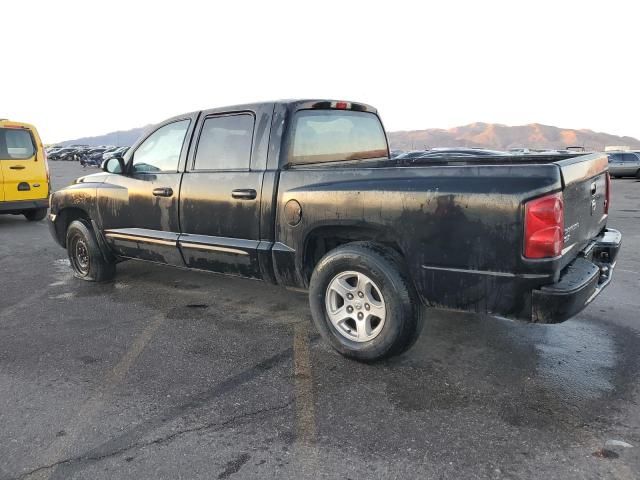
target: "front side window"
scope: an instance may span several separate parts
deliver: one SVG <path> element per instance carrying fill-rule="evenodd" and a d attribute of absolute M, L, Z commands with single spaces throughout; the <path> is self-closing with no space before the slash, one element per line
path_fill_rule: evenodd
<path fill-rule="evenodd" d="M 251 153 L 254 125 L 254 116 L 250 114 L 238 114 L 213 117 L 205 119 L 199 140 L 195 157 L 194 170 L 248 170 L 250 166 Z"/>
<path fill-rule="evenodd" d="M 293 141 L 288 161 L 295 164 L 328 162 L 350 160 L 356 160 L 388 157 L 388 148 L 385 134 L 379 118 L 373 113 L 344 110 L 302 110 L 296 113 L 293 132 Z"/>
<path fill-rule="evenodd" d="M 30 132 L 26 129 L 0 128 L 0 160 L 23 160 L 32 158 L 35 154 L 35 149 L 33 139 Z"/>
<path fill-rule="evenodd" d="M 191 122 L 187 119 L 168 124 L 158 129 L 152 134 L 134 151 L 132 167 L 134 172 L 140 173 L 177 172 L 181 152 L 183 147 L 185 136 Z"/>

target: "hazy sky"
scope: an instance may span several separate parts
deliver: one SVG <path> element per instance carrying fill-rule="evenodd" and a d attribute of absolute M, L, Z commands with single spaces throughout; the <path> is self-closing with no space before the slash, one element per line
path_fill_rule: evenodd
<path fill-rule="evenodd" d="M 0 63 L 0 116 L 35 123 L 46 143 L 145 125 L 182 112 L 232 104 L 283 98 L 313 97 L 358 100 L 377 106 L 388 130 L 450 127 L 478 121 L 518 124 L 537 122 L 571 128 L 586 128 L 640 138 L 640 1 L 522 1 L 329 1 L 154 1 L 56 1 L 2 1 Z"/>

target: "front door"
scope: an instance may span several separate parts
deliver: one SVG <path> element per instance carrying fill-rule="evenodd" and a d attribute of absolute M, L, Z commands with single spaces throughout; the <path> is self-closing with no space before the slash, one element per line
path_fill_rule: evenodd
<path fill-rule="evenodd" d="M 111 174 L 98 190 L 98 205 L 102 227 L 106 240 L 118 255 L 172 265 L 185 266 L 177 246 L 177 240 L 180 232 L 178 210 L 180 185 L 187 147 L 195 119 L 194 115 L 183 118 L 177 118 L 163 124 L 132 149 L 125 167 L 125 172 L 120 174 Z"/>
<path fill-rule="evenodd" d="M 252 171 L 252 165 L 257 165 L 256 157 L 267 154 L 260 147 L 264 135 L 268 136 L 268 131 L 261 131 L 254 136 L 254 127 L 256 123 L 256 113 L 251 111 L 242 111 L 234 113 L 202 115 L 196 135 L 198 139 L 196 148 L 190 158 L 183 178 L 180 199 L 181 235 L 179 239 L 179 246 L 188 267 L 253 278 L 262 278 L 259 262 L 260 243 L 260 215 L 261 191 L 264 167 Z"/>

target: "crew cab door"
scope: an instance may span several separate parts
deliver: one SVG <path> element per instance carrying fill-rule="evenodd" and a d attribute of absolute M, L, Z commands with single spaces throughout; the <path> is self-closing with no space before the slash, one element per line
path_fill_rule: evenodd
<path fill-rule="evenodd" d="M 118 255 L 172 265 L 185 266 L 176 244 L 180 230 L 178 213 L 180 184 L 190 138 L 197 116 L 197 114 L 173 119 L 161 125 L 148 135 L 145 139 L 132 149 L 123 173 L 109 175 L 98 191 L 98 205 L 103 232 L 106 240 Z"/>
<path fill-rule="evenodd" d="M 199 121 L 194 138 L 195 147 L 190 154 L 182 184 L 180 198 L 180 215 L 181 233 L 178 244 L 188 267 L 252 278 L 262 278 L 259 257 L 264 248 L 260 238 L 260 213 L 262 189 L 269 130 L 265 125 L 265 114 L 260 111 L 217 112 L 215 110 L 203 113 Z"/>

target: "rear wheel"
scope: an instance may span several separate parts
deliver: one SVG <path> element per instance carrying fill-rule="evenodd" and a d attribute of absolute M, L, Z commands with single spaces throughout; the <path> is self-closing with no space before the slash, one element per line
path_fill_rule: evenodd
<path fill-rule="evenodd" d="M 68 256 L 75 276 L 84 280 L 100 282 L 109 280 L 113 278 L 115 274 L 115 263 L 111 262 L 105 260 L 99 247 L 92 228 L 87 222 L 80 220 L 75 220 L 69 226 L 67 230 L 66 243 Z"/>
<path fill-rule="evenodd" d="M 46 208 L 39 208 L 35 209 L 29 210 L 23 212 L 23 214 L 28 221 L 40 221 L 44 219 L 46 217 L 48 209 Z"/>
<path fill-rule="evenodd" d="M 320 260 L 313 273 L 310 284 L 309 295 L 312 314 L 315 326 L 323 336 L 342 355 L 358 360 L 368 362 L 399 354 L 409 348 L 419 336 L 422 324 L 422 306 L 407 275 L 400 255 L 384 246 L 368 242 L 355 242 L 337 248 L 328 253 Z"/>

